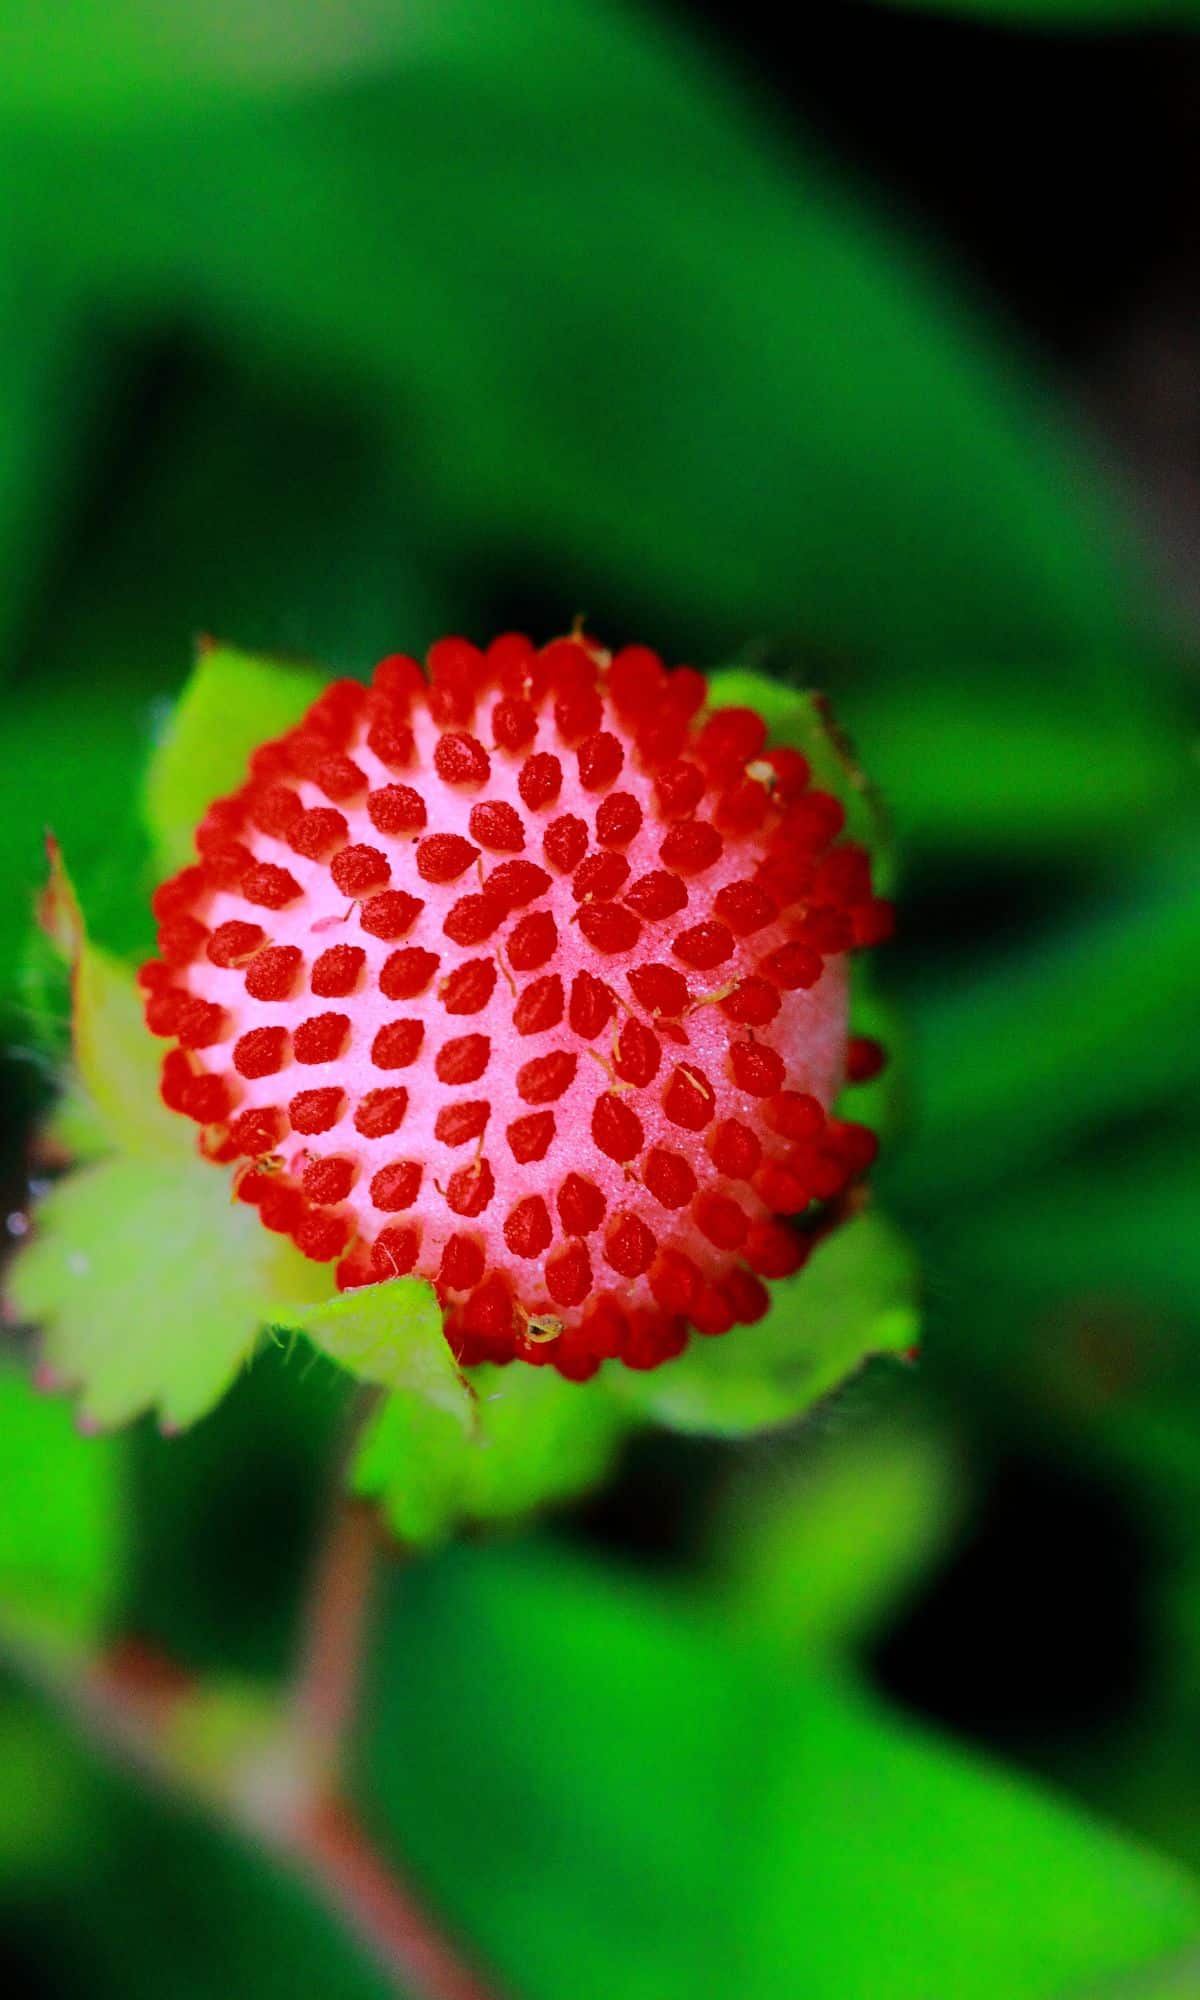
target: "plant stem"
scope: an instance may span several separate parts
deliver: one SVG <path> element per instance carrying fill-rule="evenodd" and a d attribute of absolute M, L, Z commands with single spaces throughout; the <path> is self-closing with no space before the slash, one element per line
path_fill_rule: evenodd
<path fill-rule="evenodd" d="M 204 1698 L 203 1684 L 189 1682 L 136 1648 L 121 1648 L 100 1659 L 68 1662 L 36 1645 L 3 1637 L 7 1662 L 69 1715 L 83 1735 L 110 1758 L 133 1768 L 145 1780 L 214 1814 L 223 1824 L 297 1872 L 410 2000 L 501 2000 L 497 1989 L 475 1972 L 430 1917 L 394 1865 L 377 1851 L 352 1808 L 334 1793 L 303 1792 L 292 1809 L 265 1814 L 259 1789 L 239 1770 L 230 1771 L 225 1787 L 214 1786 L 212 1772 L 203 1785 L 179 1754 L 174 1723 L 183 1704 Z"/>
<path fill-rule="evenodd" d="M 461 1958 L 456 1948 L 438 1931 L 413 1894 L 375 1850 L 355 1816 L 333 1799 L 317 1810 L 295 1844 L 295 1857 L 322 1897 L 407 1992 L 434 2000 L 500 2000 L 495 1988 L 483 1981 Z"/>
<path fill-rule="evenodd" d="M 305 1606 L 305 1620 L 292 1699 L 296 1727 L 316 1780 L 331 1786 L 340 1775 L 346 1738 L 353 1723 L 368 1630 L 377 1550 L 377 1531 L 373 1513 L 367 1506 L 340 1497 L 335 1500 L 331 1524 L 317 1558 Z"/>
<path fill-rule="evenodd" d="M 410 2000 L 500 2000 L 499 1993 L 467 1964 L 390 1861 L 378 1852 L 338 1787 L 361 1676 L 378 1542 L 373 1514 L 338 1494 L 307 1594 L 297 1670 L 281 1718 L 256 1745 L 242 1745 L 221 1769 L 198 1770 L 188 1759 L 184 1721 L 189 1707 L 199 1713 L 212 1691 L 135 1643 L 120 1644 L 99 1657 L 68 1655 L 25 1634 L 0 1631 L 0 1652 L 21 1675 L 60 1706 L 89 1740 L 150 1782 L 202 1807 L 301 1876 Z"/>

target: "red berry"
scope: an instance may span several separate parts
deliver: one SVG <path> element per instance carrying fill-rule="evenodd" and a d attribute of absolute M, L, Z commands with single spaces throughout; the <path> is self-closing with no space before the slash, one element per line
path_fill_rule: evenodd
<path fill-rule="evenodd" d="M 514 1159 L 520 1165 L 543 1159 L 555 1135 L 556 1123 L 553 1113 L 540 1112 L 521 1117 L 511 1123 L 507 1129 L 506 1137 Z"/>
<path fill-rule="evenodd" d="M 664 867 L 689 875 L 705 872 L 720 859 L 724 849 L 724 841 L 717 829 L 707 822 L 688 820 L 673 827 L 662 842 L 659 851 Z"/>
<path fill-rule="evenodd" d="M 223 967 L 238 966 L 248 960 L 266 940 L 266 934 L 260 925 L 232 919 L 220 925 L 210 935 L 206 948 L 207 956 L 213 964 Z"/>
<path fill-rule="evenodd" d="M 440 999 L 446 1012 L 452 1014 L 473 1014 L 479 1012 L 488 1004 L 497 980 L 497 967 L 492 959 L 477 959 L 462 964 L 443 980 L 438 989 Z"/>
<path fill-rule="evenodd" d="M 159 955 L 138 973 L 149 1028 L 175 1041 L 162 1069 L 163 1102 L 200 1125 L 203 1157 L 237 1172 L 236 1194 L 345 1288 L 414 1276 L 435 1287 L 461 1364 L 520 1359 L 585 1382 L 605 1360 L 640 1369 L 670 1363 L 694 1333 L 715 1338 L 763 1317 L 770 1283 L 794 1274 L 875 1154 L 870 1132 L 830 1113 L 838 1089 L 877 1073 L 882 1051 L 846 1030 L 846 954 L 888 934 L 892 910 L 873 895 L 868 856 L 842 836 L 843 808 L 748 709 L 706 714 L 704 678 L 634 647 L 612 660 L 582 632 L 540 650 L 518 633 L 482 649 L 458 637 L 431 648 L 427 674 L 403 654 L 381 661 L 372 688 L 334 682 L 298 727 L 252 754 L 247 782 L 207 810 L 196 834 L 199 860 L 154 892 Z"/>
<path fill-rule="evenodd" d="M 630 986 L 638 1003 L 649 1012 L 669 1018 L 679 1018 L 687 1008 L 689 996 L 686 980 L 678 971 L 662 964 L 648 964 L 633 969 L 628 976 Z"/>
<path fill-rule="evenodd" d="M 347 837 L 350 825 L 343 814 L 330 808 L 313 808 L 302 813 L 292 824 L 286 841 L 295 853 L 309 859 L 324 859 Z"/>
<path fill-rule="evenodd" d="M 533 1059 L 523 1064 L 517 1072 L 516 1083 L 518 1094 L 526 1103 L 537 1105 L 555 1102 L 568 1089 L 574 1078 L 578 1059 L 574 1053 L 560 1050 Z"/>

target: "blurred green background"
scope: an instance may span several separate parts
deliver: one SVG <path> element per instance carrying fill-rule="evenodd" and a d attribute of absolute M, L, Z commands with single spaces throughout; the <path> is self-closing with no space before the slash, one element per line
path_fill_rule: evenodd
<path fill-rule="evenodd" d="M 737 1449 L 647 1437 L 605 1494 L 535 1534 L 447 1553 L 387 1581 L 362 1732 L 359 1789 L 367 1816 L 516 1999 L 1153 2000 L 1200 1994 L 1200 645 L 1200 356 L 1193 198 L 1200 147 L 1200 9 L 1185 0 L 971 0 L 814 6 L 783 25 L 765 5 L 619 5 L 600 0 L 0 0 L 0 736 L 0 1020 L 4 1207 L 22 1227 L 28 1132 L 54 1085 L 26 944 L 46 825 L 62 839 L 99 938 L 132 954 L 148 935 L 137 775 L 202 632 L 362 675 L 381 653 L 517 626 L 544 640 L 582 613 L 607 644 L 639 640 L 703 667 L 741 660 L 827 691 L 889 801 L 900 840 L 902 928 L 882 971 L 898 1082 L 878 1185 L 926 1268 L 926 1339 L 919 1368 L 871 1370 L 796 1432 Z M 215 1673 L 274 1675 L 284 1663 L 340 1410 L 331 1375 L 268 1359 L 186 1439 L 78 1440 L 57 1408 L 34 1438 L 0 1413 L 0 1584 L 27 1559 L 19 1516 L 50 1521 L 64 1589 L 85 1591 L 103 1552 L 109 1619 Z M 386 1989 L 325 1916 L 245 1850 L 95 1763 L 14 1680 L 0 1680 L 0 1970 L 30 1995 L 367 1995 Z"/>

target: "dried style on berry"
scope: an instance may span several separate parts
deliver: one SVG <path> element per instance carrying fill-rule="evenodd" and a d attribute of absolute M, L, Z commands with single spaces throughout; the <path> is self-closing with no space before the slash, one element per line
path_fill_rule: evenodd
<path fill-rule="evenodd" d="M 199 1125 L 201 1151 L 232 1173 L 237 1196 L 350 1290 L 412 1273 L 436 1286 L 451 1348 L 464 1364 L 522 1359 L 582 1380 L 611 1358 L 645 1370 L 682 1352 L 691 1331 L 714 1336 L 763 1317 L 770 1281 L 790 1276 L 844 1211 L 875 1150 L 873 1134 L 832 1114 L 843 1083 L 872 1075 L 882 1053 L 848 1034 L 848 954 L 888 935 L 891 908 L 873 894 L 868 853 L 844 835 L 843 807 L 750 708 L 708 709 L 705 679 L 637 647 L 611 656 L 582 635 L 542 648 L 508 635 L 483 652 L 455 638 L 432 648 L 427 673 L 404 656 L 383 661 L 371 684 L 333 683 L 293 730 L 255 751 L 243 786 L 208 809 L 196 835 L 197 859 L 155 892 L 160 955 L 141 971 L 148 1027 L 174 1044 L 163 1064 L 162 1098 Z"/>

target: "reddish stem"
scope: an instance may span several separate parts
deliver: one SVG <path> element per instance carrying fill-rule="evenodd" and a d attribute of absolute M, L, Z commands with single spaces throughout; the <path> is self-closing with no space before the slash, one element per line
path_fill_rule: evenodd
<path fill-rule="evenodd" d="M 429 2000 L 500 2000 L 496 1987 L 488 1984 L 465 1963 L 455 1946 L 438 1931 L 416 1897 L 373 1847 L 351 1810 L 333 1798 L 315 1808 L 296 1832 L 293 1854 L 313 1885 L 403 1989 Z"/>
<path fill-rule="evenodd" d="M 308 1595 L 293 1700 L 297 1726 L 317 1779 L 331 1783 L 339 1772 L 345 1743 L 354 1718 L 369 1623 L 378 1535 L 372 1510 L 360 1503 L 338 1499 L 328 1533 L 318 1555 Z"/>

